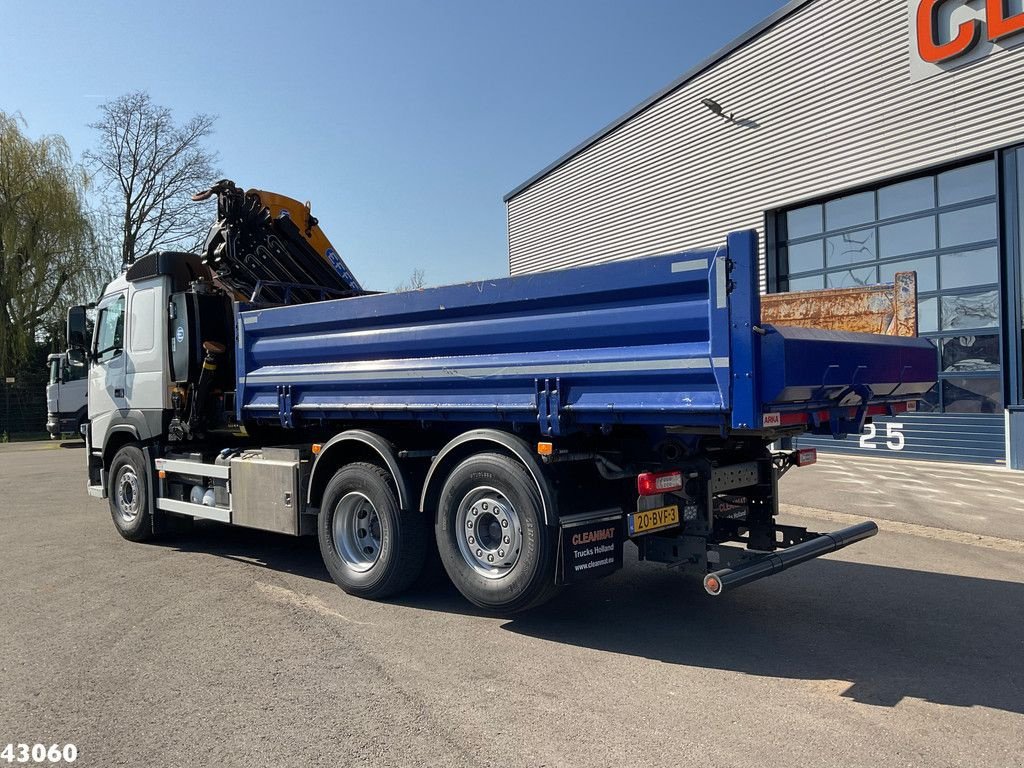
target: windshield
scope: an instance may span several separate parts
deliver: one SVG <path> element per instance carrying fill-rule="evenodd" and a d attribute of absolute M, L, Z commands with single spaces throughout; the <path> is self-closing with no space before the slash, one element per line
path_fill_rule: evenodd
<path fill-rule="evenodd" d="M 49 361 L 49 384 L 54 384 L 59 381 L 60 371 L 60 359 L 54 359 Z"/>

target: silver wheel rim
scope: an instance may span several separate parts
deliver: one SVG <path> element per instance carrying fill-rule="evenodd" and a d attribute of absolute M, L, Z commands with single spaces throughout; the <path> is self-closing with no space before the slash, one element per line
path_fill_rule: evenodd
<path fill-rule="evenodd" d="M 457 510 L 455 522 L 455 533 L 460 553 L 467 564 L 478 574 L 489 579 L 501 579 L 508 575 L 514 568 L 520 556 L 523 536 L 520 518 L 514 507 L 504 494 L 494 488 L 482 486 L 473 489 L 464 496 Z"/>
<path fill-rule="evenodd" d="M 138 477 L 132 465 L 124 465 L 118 471 L 115 482 L 115 502 L 118 516 L 124 524 L 129 525 L 134 522 L 140 512 L 140 493 Z"/>
<path fill-rule="evenodd" d="M 340 557 L 349 567 L 358 572 L 368 571 L 379 559 L 382 541 L 380 516 L 369 498 L 360 492 L 352 491 L 343 496 L 336 506 L 332 526 L 334 546 Z"/>

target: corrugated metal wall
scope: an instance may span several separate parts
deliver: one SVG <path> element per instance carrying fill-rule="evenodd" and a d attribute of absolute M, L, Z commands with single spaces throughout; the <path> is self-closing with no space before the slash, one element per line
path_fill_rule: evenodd
<path fill-rule="evenodd" d="M 1024 90 L 1024 50 L 1001 51 L 981 61 L 923 80 L 911 81 L 907 0 L 817 0 L 792 13 L 766 32 L 630 120 L 512 198 L 508 204 L 510 271 L 515 274 L 721 244 L 727 231 L 745 228 L 764 229 L 764 211 L 952 161 L 1024 139 L 1018 99 Z M 699 103 L 706 96 L 717 100 L 737 121 L 728 124 Z"/>

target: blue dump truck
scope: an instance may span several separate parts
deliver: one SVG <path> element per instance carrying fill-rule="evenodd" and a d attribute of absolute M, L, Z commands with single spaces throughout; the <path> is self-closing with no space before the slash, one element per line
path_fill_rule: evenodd
<path fill-rule="evenodd" d="M 936 355 L 928 340 L 766 325 L 760 318 L 756 234 L 737 232 L 718 248 L 390 295 L 365 292 L 337 256 L 315 246 L 308 209 L 278 210 L 233 187 L 217 189 L 219 217 L 203 254 L 153 253 L 136 261 L 103 291 L 91 339 L 84 334 L 84 308 L 69 311 L 70 358 L 88 366 L 88 484 L 90 493 L 108 499 L 114 524 L 127 540 L 145 540 L 189 519 L 207 519 L 295 536 L 317 535 L 325 564 L 336 583 L 349 594 L 381 599 L 409 588 L 429 562 L 438 560 L 460 592 L 478 606 L 506 614 L 539 605 L 563 585 L 605 576 L 622 567 L 624 545 L 637 546 L 641 560 L 670 564 L 699 576 L 712 596 L 871 536 L 878 530 L 870 521 L 825 534 L 777 523 L 779 478 L 791 468 L 815 461 L 814 451 L 774 451 L 780 439 L 801 434 L 858 434 L 871 416 L 903 412 L 936 383 Z M 311 282 L 295 279 L 298 266 L 315 273 L 326 265 L 334 271 Z"/>

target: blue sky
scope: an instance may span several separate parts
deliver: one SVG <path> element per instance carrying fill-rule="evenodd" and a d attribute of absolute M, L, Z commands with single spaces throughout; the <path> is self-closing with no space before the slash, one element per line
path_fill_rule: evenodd
<path fill-rule="evenodd" d="M 78 155 L 94 141 L 87 124 L 95 119 L 99 102 L 139 88 L 183 118 L 198 111 L 220 115 L 213 140 L 224 175 L 245 186 L 268 189 L 311 201 L 325 231 L 365 286 L 387 290 L 421 267 L 432 285 L 508 274 L 504 193 L 783 5 L 783 0 L 477 1 L 466 0 L 347 2 L 113 2 L 109 0 L 30 2 L 4 1 L 0 44 L 0 110 L 22 113 L 30 134 L 62 133 Z"/>

